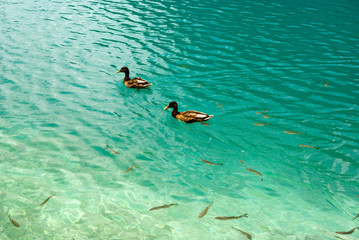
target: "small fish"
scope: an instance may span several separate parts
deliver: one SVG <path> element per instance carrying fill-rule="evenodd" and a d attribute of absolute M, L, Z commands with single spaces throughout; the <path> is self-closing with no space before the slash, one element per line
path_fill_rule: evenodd
<path fill-rule="evenodd" d="M 261 177 L 261 181 L 263 181 L 263 178 L 261 173 L 255 170 L 248 168 L 247 169 L 247 170 L 256 174 L 260 176 Z"/>
<path fill-rule="evenodd" d="M 187 68 L 191 68 L 187 65 L 183 65 L 185 64 L 181 65 L 181 66 Z"/>
<path fill-rule="evenodd" d="M 284 133 L 289 134 L 302 134 L 304 133 L 292 131 L 283 131 Z"/>
<path fill-rule="evenodd" d="M 259 114 L 267 112 L 269 110 L 263 110 L 265 111 L 256 112 L 256 114 Z"/>
<path fill-rule="evenodd" d="M 113 113 L 118 116 L 120 119 L 122 117 L 121 114 L 120 114 L 116 112 Z"/>
<path fill-rule="evenodd" d="M 56 195 L 56 193 L 50 196 L 41 203 L 40 206 L 44 205 L 50 198 Z"/>
<path fill-rule="evenodd" d="M 220 220 L 229 220 L 236 219 L 244 217 L 248 217 L 248 215 L 246 212 L 245 214 L 238 216 L 223 217 L 215 217 L 215 219 Z"/>
<path fill-rule="evenodd" d="M 199 88 L 204 85 L 202 84 L 200 84 L 197 86 L 195 86 Z"/>
<path fill-rule="evenodd" d="M 329 84 L 328 83 L 324 83 L 324 86 L 327 87 L 328 87 Z"/>
<path fill-rule="evenodd" d="M 300 147 L 304 147 L 308 148 L 319 149 L 319 148 L 313 146 L 307 145 L 297 145 Z"/>
<path fill-rule="evenodd" d="M 343 232 L 336 232 L 334 233 L 345 235 L 353 233 L 355 230 L 356 229 L 358 229 L 358 227 L 356 227 L 350 230 L 351 231 Z"/>
<path fill-rule="evenodd" d="M 118 152 L 111 148 L 107 145 L 105 148 L 107 150 L 109 150 L 112 155 L 116 155 L 114 154 L 120 155 L 119 152 Z"/>
<path fill-rule="evenodd" d="M 274 115 L 262 115 L 263 118 L 275 117 L 279 117 L 278 116 Z"/>
<path fill-rule="evenodd" d="M 269 123 L 253 123 L 253 125 L 260 126 L 269 125 Z"/>
<path fill-rule="evenodd" d="M 208 123 L 204 123 L 200 122 L 201 125 L 210 126 Z"/>
<path fill-rule="evenodd" d="M 223 105 L 219 103 L 216 103 L 218 107 L 224 109 Z"/>
<path fill-rule="evenodd" d="M 130 138 L 132 137 L 124 135 L 118 134 L 116 134 L 116 136 L 126 138 Z"/>
<path fill-rule="evenodd" d="M 138 165 L 133 165 L 135 166 L 131 166 L 124 172 L 127 173 L 136 167 L 138 167 Z"/>
<path fill-rule="evenodd" d="M 232 228 L 240 232 L 248 238 L 246 239 L 250 239 L 251 240 L 252 238 L 253 237 L 249 234 L 239 229 L 232 226 Z"/>
<path fill-rule="evenodd" d="M 8 215 L 9 218 L 11 223 L 15 226 L 18 227 L 20 227 L 19 223 L 10 217 L 10 215 Z"/>
<path fill-rule="evenodd" d="M 359 214 L 358 214 L 351 220 L 354 220 L 359 217 Z"/>
<path fill-rule="evenodd" d="M 178 205 L 175 203 L 176 204 L 171 203 L 171 204 L 164 205 L 156 207 L 154 207 L 148 210 L 151 211 L 156 210 L 164 208 L 168 208 L 174 205 Z"/>
<path fill-rule="evenodd" d="M 204 159 L 200 159 L 201 161 L 209 165 L 214 165 L 212 166 L 221 165 L 221 166 L 224 164 L 220 163 L 215 163 L 208 161 Z"/>
<path fill-rule="evenodd" d="M 242 163 L 241 164 L 245 166 L 244 162 L 242 160 L 238 160 Z"/>
<path fill-rule="evenodd" d="M 213 200 L 199 215 L 198 217 L 201 218 L 206 215 L 209 209 L 213 203 Z"/>

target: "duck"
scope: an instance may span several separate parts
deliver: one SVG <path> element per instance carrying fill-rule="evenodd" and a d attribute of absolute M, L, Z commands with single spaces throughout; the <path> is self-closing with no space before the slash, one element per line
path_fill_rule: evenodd
<path fill-rule="evenodd" d="M 173 108 L 172 112 L 172 116 L 177 119 L 183 122 L 188 123 L 200 122 L 201 123 L 208 120 L 214 116 L 212 115 L 208 115 L 208 114 L 197 111 L 189 110 L 190 111 L 180 112 L 178 110 L 178 106 L 177 102 L 173 101 L 172 101 L 168 104 L 169 105 L 162 110 L 166 110 L 169 108 Z"/>
<path fill-rule="evenodd" d="M 124 72 L 125 74 L 125 78 L 124 76 L 123 83 L 127 86 L 125 87 L 132 88 L 136 88 L 137 90 L 145 88 L 147 88 L 152 85 L 152 84 L 145 80 L 141 78 L 137 77 L 136 77 L 132 79 L 129 76 L 130 71 L 129 70 L 127 67 L 123 67 L 118 71 L 115 73 Z"/>

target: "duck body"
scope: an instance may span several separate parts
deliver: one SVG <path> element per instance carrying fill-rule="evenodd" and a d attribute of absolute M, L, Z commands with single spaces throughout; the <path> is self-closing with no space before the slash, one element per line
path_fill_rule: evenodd
<path fill-rule="evenodd" d="M 137 90 L 145 88 L 147 88 L 152 85 L 152 84 L 145 80 L 141 78 L 137 77 L 136 77 L 132 79 L 129 76 L 130 71 L 129 70 L 127 67 L 123 67 L 116 73 L 123 72 L 125 73 L 125 78 L 124 76 L 123 83 L 124 83 L 126 87 L 131 88 L 136 88 Z"/>
<path fill-rule="evenodd" d="M 186 123 L 203 122 L 208 120 L 214 116 L 212 115 L 208 115 L 208 114 L 197 111 L 189 110 L 190 111 L 180 112 L 178 110 L 178 104 L 174 101 L 172 101 L 168 106 L 163 109 L 165 110 L 169 108 L 173 108 L 172 113 L 171 113 L 173 117 L 181 121 Z"/>

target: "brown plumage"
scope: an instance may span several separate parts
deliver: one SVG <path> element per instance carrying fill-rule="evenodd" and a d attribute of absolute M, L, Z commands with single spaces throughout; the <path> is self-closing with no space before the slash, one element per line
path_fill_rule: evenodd
<path fill-rule="evenodd" d="M 143 88 L 147 88 L 152 84 L 141 78 L 137 77 L 136 77 L 132 79 L 129 76 L 130 71 L 129 70 L 127 67 L 123 67 L 118 71 L 115 73 L 124 72 L 125 74 L 125 78 L 124 76 L 123 83 L 129 88 L 135 88 L 138 90 Z"/>
<path fill-rule="evenodd" d="M 213 117 L 213 115 L 209 115 L 205 113 L 189 110 L 191 111 L 179 112 L 178 109 L 178 105 L 175 101 L 171 101 L 168 106 L 163 109 L 165 110 L 169 108 L 173 108 L 172 112 L 172 116 L 177 119 L 184 122 L 188 123 L 201 122 L 206 121 Z"/>

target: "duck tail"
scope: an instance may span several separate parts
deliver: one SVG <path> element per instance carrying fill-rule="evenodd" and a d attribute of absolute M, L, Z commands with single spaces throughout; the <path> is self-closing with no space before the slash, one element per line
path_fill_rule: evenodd
<path fill-rule="evenodd" d="M 215 115 L 210 115 L 204 119 L 206 121 L 213 117 Z"/>

